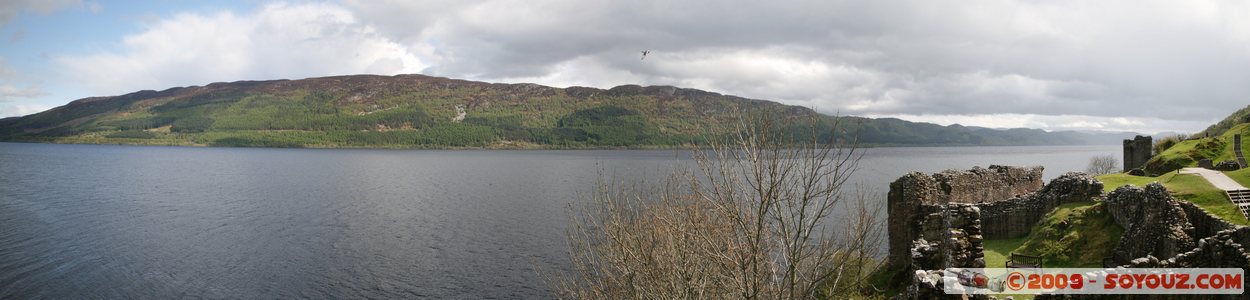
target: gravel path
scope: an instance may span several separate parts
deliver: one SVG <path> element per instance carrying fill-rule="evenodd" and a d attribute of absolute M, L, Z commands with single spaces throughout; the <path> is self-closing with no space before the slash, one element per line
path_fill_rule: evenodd
<path fill-rule="evenodd" d="M 1225 191 L 1234 190 L 1247 189 L 1221 172 L 1202 168 L 1184 168 L 1180 170 L 1180 174 L 1196 174 L 1204 178 L 1217 188 Z"/>

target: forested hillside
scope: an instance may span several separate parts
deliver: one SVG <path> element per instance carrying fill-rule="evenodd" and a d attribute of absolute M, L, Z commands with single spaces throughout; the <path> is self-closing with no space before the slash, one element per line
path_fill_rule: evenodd
<path fill-rule="evenodd" d="M 721 133 L 742 113 L 766 109 L 785 119 L 810 120 L 813 115 L 825 126 L 833 123 L 834 117 L 819 115 L 807 108 L 683 88 L 628 85 L 605 89 L 581 87 L 556 88 L 532 84 L 496 84 L 417 75 L 376 76 L 358 75 L 289 80 L 245 81 L 137 92 L 119 96 L 84 98 L 44 112 L 18 118 L 0 119 L 0 140 L 18 141 L 223 146 L 298 147 L 511 148 L 684 147 Z M 1111 144 L 1130 134 L 1092 134 L 1021 129 L 1006 130 L 909 122 L 904 120 L 843 117 L 844 131 L 858 134 L 861 145 L 1025 145 Z"/>
<path fill-rule="evenodd" d="M 1224 119 L 1210 126 L 1204 130 L 1194 135 L 1196 136 L 1220 136 L 1233 127 L 1240 124 L 1246 123 L 1250 123 L 1250 105 L 1234 112 Z"/>

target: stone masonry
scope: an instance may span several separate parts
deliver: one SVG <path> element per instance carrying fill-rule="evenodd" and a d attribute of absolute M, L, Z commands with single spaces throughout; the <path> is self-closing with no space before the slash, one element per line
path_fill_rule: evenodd
<path fill-rule="evenodd" d="M 1042 167 L 1023 168 L 1002 166 L 991 166 L 987 168 L 976 168 L 966 171 L 944 171 L 931 176 L 917 172 L 909 173 L 891 183 L 887 205 L 889 239 L 889 264 L 893 267 L 902 268 L 910 266 L 911 249 L 914 241 L 920 234 L 919 226 L 923 220 L 922 205 L 944 204 L 949 202 L 962 203 L 981 203 L 1007 199 L 1038 190 L 1042 187 L 1041 175 Z"/>
<path fill-rule="evenodd" d="M 1151 136 L 1142 136 L 1138 135 L 1133 139 L 1125 139 L 1123 142 L 1123 160 L 1124 166 L 1123 170 L 1126 171 L 1143 167 L 1147 161 L 1151 158 L 1153 142 Z"/>
<path fill-rule="evenodd" d="M 1235 268 L 1250 269 L 1250 253 L 1245 245 L 1250 245 L 1250 227 L 1231 224 L 1192 203 L 1175 199 L 1157 182 L 1144 187 L 1128 186 L 1119 188 L 1108 195 L 1106 205 L 1118 224 L 1126 229 L 1114 251 L 1114 265 L 1132 268 Z M 1140 295 L 1096 297 L 1092 294 L 1080 297 L 1067 297 L 1071 299 L 1245 299 L 1247 295 L 1211 295 L 1195 296 L 1173 295 Z M 1250 277 L 1243 277 L 1243 286 L 1250 284 Z M 1056 297 L 1039 297 L 1036 299 L 1061 299 Z"/>
<path fill-rule="evenodd" d="M 985 268 L 983 240 L 987 238 L 1007 238 L 1026 234 L 1033 225 L 1060 204 L 1078 201 L 1091 201 L 1102 194 L 1102 183 L 1083 173 L 1067 173 L 1042 186 L 1040 167 L 1027 168 L 992 166 L 964 171 L 944 171 L 931 176 L 920 173 L 910 173 L 891 183 L 888 205 L 890 267 L 902 271 L 899 275 L 916 273 L 913 277 L 896 279 L 911 282 L 905 297 L 938 296 L 940 287 L 927 279 L 933 274 L 927 271 L 949 268 Z"/>
<path fill-rule="evenodd" d="M 1231 267 L 1250 268 L 1250 254 L 1243 245 L 1250 245 L 1250 227 L 1234 225 L 1189 202 L 1180 201 L 1171 196 L 1161 184 L 1153 183 L 1145 187 L 1127 186 L 1119 188 L 1109 194 L 1106 201 L 1107 207 L 1118 224 L 1126 230 L 1114 251 L 1115 264 L 1137 267 Z"/>
<path fill-rule="evenodd" d="M 1076 202 L 1087 202 L 1101 195 L 1103 187 L 1102 183 L 1083 173 L 1072 172 L 1063 175 L 1053 180 L 1038 192 L 1000 201 L 978 204 L 981 214 L 983 235 L 987 239 L 1009 239 L 1028 235 L 1034 225 L 1061 204 Z"/>
<path fill-rule="evenodd" d="M 934 274 L 926 271 L 954 267 L 987 267 L 983 257 L 983 240 L 1017 237 L 1026 234 L 1031 227 L 1059 204 L 1081 201 L 1093 201 L 1101 196 L 1102 183 L 1083 173 L 1067 173 L 1026 195 L 993 199 L 1008 194 L 1001 190 L 1025 191 L 1041 173 L 1034 180 L 1029 169 L 994 166 L 988 169 L 975 169 L 968 171 L 946 171 L 930 176 L 919 173 L 907 174 L 892 183 L 888 201 L 889 243 L 889 265 L 907 278 L 896 278 L 910 283 L 907 290 L 895 298 L 956 298 L 960 295 L 942 295 L 939 284 L 926 279 Z M 1231 224 L 1191 203 L 1174 199 L 1162 185 L 1155 183 L 1143 187 L 1128 186 L 1119 188 L 1106 196 L 1105 205 L 1115 222 L 1125 229 L 1109 262 L 1124 267 L 1208 268 L 1231 267 L 1250 269 L 1250 234 L 1250 227 Z M 1106 295 L 1041 295 L 1037 299 L 1133 299 Z M 975 191 L 976 180 L 983 180 L 985 188 L 999 190 L 990 192 Z M 1231 295 L 1219 299 L 1235 299 L 1242 295 Z M 1153 299 L 1174 299 L 1170 297 L 1149 297 Z"/>

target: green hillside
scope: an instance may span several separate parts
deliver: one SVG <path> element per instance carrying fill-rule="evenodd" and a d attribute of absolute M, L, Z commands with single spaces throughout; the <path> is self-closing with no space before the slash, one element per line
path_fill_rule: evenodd
<path fill-rule="evenodd" d="M 581 87 L 556 88 L 532 84 L 496 84 L 417 75 L 376 76 L 356 75 L 289 80 L 245 81 L 137 92 L 119 96 L 84 98 L 51 110 L 18 118 L 0 119 L 0 140 L 41 142 L 219 146 L 300 147 L 484 148 L 522 148 L 681 147 L 702 141 L 701 135 L 723 133 L 741 113 L 766 109 L 784 118 L 809 121 L 813 115 L 827 128 L 835 118 L 819 115 L 807 108 L 677 87 L 628 85 L 605 89 Z M 1131 134 L 1091 134 L 1020 129 L 1002 130 L 954 125 L 945 126 L 892 119 L 844 118 L 845 130 L 858 133 L 862 145 L 1046 145 L 1114 143 Z"/>
<path fill-rule="evenodd" d="M 1221 134 L 1210 137 L 1198 138 L 1182 141 L 1155 155 L 1145 164 L 1144 169 L 1150 174 L 1161 174 L 1185 167 L 1197 166 L 1198 161 L 1205 159 L 1212 159 L 1213 163 L 1218 163 L 1222 161 L 1235 159 L 1233 148 L 1234 135 L 1240 134 L 1245 138 L 1250 138 L 1250 123 L 1241 123 L 1230 127 L 1222 131 Z"/>
<path fill-rule="evenodd" d="M 1250 123 L 1250 106 L 1238 110 L 1233 113 L 1224 119 L 1210 126 L 1201 132 L 1194 135 L 1196 136 L 1218 136 L 1222 135 L 1227 131 L 1237 125 L 1246 123 Z"/>

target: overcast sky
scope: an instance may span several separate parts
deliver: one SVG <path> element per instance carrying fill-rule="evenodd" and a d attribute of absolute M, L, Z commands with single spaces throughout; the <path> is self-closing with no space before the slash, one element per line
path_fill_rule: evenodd
<path fill-rule="evenodd" d="M 33 113 L 83 97 L 237 80 L 286 79 L 349 74 L 390 74 L 413 73 L 496 82 L 529 82 L 560 87 L 578 85 L 605 88 L 625 84 L 682 86 L 815 108 L 821 112 L 992 127 L 1025 127 L 1058 130 L 1197 131 L 1250 103 L 1250 4 L 1244 1 L 697 1 L 601 1 L 581 0 L 467 1 L 361 1 L 321 2 L 215 1 L 203 3 L 168 0 L 135 5 L 141 1 L 4 0 L 0 8 L 0 117 Z M 640 50 L 652 51 L 640 61 Z"/>

